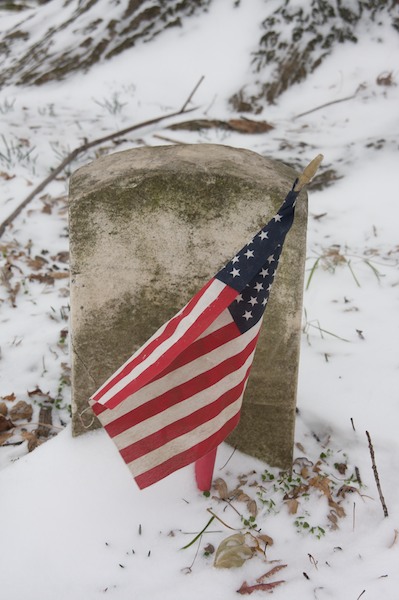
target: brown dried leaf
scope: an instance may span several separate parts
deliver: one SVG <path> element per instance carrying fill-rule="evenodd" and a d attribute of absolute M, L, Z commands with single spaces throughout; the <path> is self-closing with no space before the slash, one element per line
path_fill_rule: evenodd
<path fill-rule="evenodd" d="M 5 402 L 1 402 L 0 405 L 0 414 L 4 416 L 7 416 L 8 412 L 8 408 Z"/>
<path fill-rule="evenodd" d="M 68 263 L 69 261 L 69 251 L 61 251 L 55 255 L 51 257 L 53 261 L 56 261 L 64 263 Z"/>
<path fill-rule="evenodd" d="M 230 492 L 230 497 L 238 501 L 247 502 L 252 499 L 244 492 L 244 491 L 239 488 L 237 488 Z"/>
<path fill-rule="evenodd" d="M 251 515 L 254 517 L 256 517 L 258 513 L 258 509 L 256 501 L 252 499 L 249 499 L 247 502 L 247 509 L 250 515 Z"/>
<path fill-rule="evenodd" d="M 309 485 L 321 491 L 328 499 L 332 499 L 332 496 L 330 488 L 330 481 L 327 477 L 319 475 L 316 476 L 309 480 Z"/>
<path fill-rule="evenodd" d="M 47 263 L 48 263 L 47 259 L 41 256 L 36 256 L 33 258 L 28 258 L 27 261 L 27 265 L 31 268 L 35 270 L 40 270 Z"/>
<path fill-rule="evenodd" d="M 296 514 L 299 506 L 299 502 L 297 499 L 293 498 L 286 500 L 286 506 L 287 504 L 289 514 L 293 515 Z"/>
<path fill-rule="evenodd" d="M 10 394 L 5 396 L 2 396 L 2 399 L 8 401 L 13 402 L 16 398 L 15 394 L 13 393 Z"/>
<path fill-rule="evenodd" d="M 337 493 L 337 496 L 340 497 L 345 498 L 346 494 L 349 493 L 359 493 L 358 489 L 353 486 L 346 485 L 342 485 L 344 486 L 341 486 Z"/>
<path fill-rule="evenodd" d="M 40 443 L 36 436 L 34 432 L 30 432 L 24 431 L 21 433 L 21 437 L 28 442 L 28 452 L 32 452 L 39 444 Z"/>
<path fill-rule="evenodd" d="M 43 273 L 31 274 L 28 279 L 31 281 L 35 280 L 41 283 L 49 284 L 54 285 L 54 280 L 61 279 L 69 278 L 69 272 L 61 271 L 51 271 L 47 273 Z"/>
<path fill-rule="evenodd" d="M 11 408 L 9 413 L 12 420 L 26 420 L 30 421 L 32 419 L 33 409 L 32 405 L 24 401 L 20 401 Z"/>
<path fill-rule="evenodd" d="M 232 119 L 228 121 L 228 126 L 235 131 L 246 134 L 259 134 L 267 132 L 275 128 L 271 124 L 265 121 L 258 121 L 246 118 L 242 118 L 240 119 Z"/>
<path fill-rule="evenodd" d="M 227 485 L 225 481 L 221 478 L 218 478 L 214 481 L 213 486 L 216 490 L 218 494 L 221 499 L 227 499 L 229 495 Z"/>
<path fill-rule="evenodd" d="M 14 176 L 16 175 L 11 175 L 4 171 L 0 171 L 0 177 L 1 177 L 6 180 L 10 180 L 16 177 Z"/>
<path fill-rule="evenodd" d="M 344 508 L 339 504 L 332 500 L 329 500 L 328 504 L 332 509 L 333 510 L 329 512 L 334 512 L 337 516 L 337 517 L 341 518 L 345 517 L 346 514 Z"/>
<path fill-rule="evenodd" d="M 286 582 L 282 580 L 274 582 L 266 583 L 260 583 L 250 586 L 249 587 L 245 580 L 238 590 L 237 589 L 237 593 L 244 595 L 245 594 L 250 594 L 256 591 L 273 591 L 274 588 L 281 584 Z"/>
<path fill-rule="evenodd" d="M 347 464 L 343 463 L 337 463 L 334 465 L 335 467 L 341 475 L 345 475 L 346 472 L 348 467 L 347 468 Z"/>
<path fill-rule="evenodd" d="M 268 546 L 272 546 L 274 542 L 273 540 L 274 539 L 269 536 L 265 534 L 259 534 L 257 537 L 257 539 L 262 541 L 266 543 Z"/>
<path fill-rule="evenodd" d="M 7 433 L 1 433 L 0 436 L 0 446 L 2 446 L 11 436 L 12 438 L 13 432 L 9 432 Z"/>
<path fill-rule="evenodd" d="M 0 415 L 0 432 L 4 432 L 9 430 L 13 428 L 15 426 L 14 425 L 11 420 L 6 418 L 7 417 L 1 414 Z"/>
<path fill-rule="evenodd" d="M 35 389 L 27 392 L 29 397 L 31 398 L 40 399 L 40 401 L 43 401 L 43 399 L 53 402 L 53 398 L 47 393 L 45 393 L 37 386 Z"/>
<path fill-rule="evenodd" d="M 288 566 L 285 564 L 281 565 L 277 565 L 261 576 L 255 580 L 259 583 L 262 583 L 264 580 L 273 576 L 277 573 Z"/>

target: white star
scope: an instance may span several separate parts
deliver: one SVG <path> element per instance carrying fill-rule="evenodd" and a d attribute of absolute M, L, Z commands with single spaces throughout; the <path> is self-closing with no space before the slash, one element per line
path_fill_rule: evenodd
<path fill-rule="evenodd" d="M 259 282 L 255 284 L 254 289 L 255 289 L 259 292 L 260 290 L 264 289 L 262 283 Z"/>
<path fill-rule="evenodd" d="M 235 268 L 233 268 L 233 269 L 230 273 L 233 277 L 234 278 L 238 276 L 240 276 L 240 270 Z"/>
<path fill-rule="evenodd" d="M 234 264 L 239 261 L 239 257 L 238 256 L 234 256 L 231 262 L 233 263 L 231 264 Z"/>
<path fill-rule="evenodd" d="M 272 218 L 276 221 L 274 222 L 280 222 L 282 218 L 282 216 L 278 214 L 277 214 Z"/>
<path fill-rule="evenodd" d="M 256 304 L 258 304 L 258 301 L 256 297 L 251 297 L 251 299 L 247 302 L 250 303 L 253 307 Z"/>
<path fill-rule="evenodd" d="M 268 292 L 270 292 L 272 288 L 272 284 L 270 284 L 267 289 Z"/>
<path fill-rule="evenodd" d="M 268 239 L 268 232 L 264 231 L 260 231 L 262 232 L 259 235 L 259 237 L 262 239 L 260 240 L 267 239 Z"/>
<path fill-rule="evenodd" d="M 267 260 L 269 264 L 270 264 L 275 261 L 274 255 L 270 255 L 272 256 L 269 256 Z"/>
<path fill-rule="evenodd" d="M 262 302 L 262 305 L 265 306 L 266 306 L 267 302 L 268 302 L 268 298 L 265 297 Z"/>
<path fill-rule="evenodd" d="M 269 276 L 269 270 L 264 268 L 262 268 L 261 272 L 260 270 L 260 274 L 264 279 L 268 274 Z"/>
<path fill-rule="evenodd" d="M 236 298 L 236 302 L 238 303 L 242 301 L 243 301 L 243 297 L 242 294 L 239 294 Z"/>
<path fill-rule="evenodd" d="M 252 318 L 253 318 L 252 312 L 251 311 L 246 311 L 243 315 L 243 319 L 244 317 L 247 321 Z"/>
<path fill-rule="evenodd" d="M 248 249 L 244 254 L 247 258 L 248 259 L 252 257 L 254 257 L 254 251 Z"/>

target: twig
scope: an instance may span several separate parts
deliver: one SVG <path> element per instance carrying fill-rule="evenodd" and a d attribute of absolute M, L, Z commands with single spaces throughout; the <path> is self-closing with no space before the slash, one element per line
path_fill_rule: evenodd
<path fill-rule="evenodd" d="M 220 470 L 223 470 L 227 465 L 233 456 L 237 449 L 237 447 L 236 445 L 233 449 L 233 450 L 225 463 L 221 468 L 220 466 Z"/>
<path fill-rule="evenodd" d="M 328 106 L 338 103 L 344 102 L 355 98 L 357 94 L 357 90 L 353 95 L 343 98 L 328 102 L 316 107 L 312 109 L 294 116 L 293 119 L 294 120 L 303 116 L 310 114 Z"/>
<path fill-rule="evenodd" d="M 204 77 L 202 77 L 192 91 L 181 109 L 172 113 L 144 121 L 112 133 L 103 137 L 94 140 L 90 142 L 86 142 L 69 153 L 61 163 L 23 200 L 11 214 L 11 215 L 0 224 L 0 239 L 7 228 L 30 202 L 50 183 L 80 154 L 96 146 L 115 139 L 138 129 L 159 123 L 169 118 L 194 111 L 196 108 L 185 109 L 198 88 Z"/>
<path fill-rule="evenodd" d="M 181 113 L 185 112 L 186 108 L 191 100 L 204 79 L 206 77 L 202 75 L 201 77 L 194 88 L 184 104 L 183 105 L 180 111 L 180 113 Z"/>
<path fill-rule="evenodd" d="M 374 449 L 372 444 L 370 435 L 368 431 L 366 431 L 366 435 L 368 439 L 373 471 L 378 491 L 384 514 L 384 517 L 388 517 L 388 512 L 382 492 L 378 473 L 375 461 Z"/>

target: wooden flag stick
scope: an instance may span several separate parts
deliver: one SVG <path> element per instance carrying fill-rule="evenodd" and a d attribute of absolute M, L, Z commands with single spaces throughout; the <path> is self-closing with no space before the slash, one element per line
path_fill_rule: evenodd
<path fill-rule="evenodd" d="M 310 182 L 316 173 L 319 166 L 324 158 L 322 154 L 319 154 L 310 162 L 299 177 L 296 184 L 294 188 L 295 191 L 299 191 Z"/>

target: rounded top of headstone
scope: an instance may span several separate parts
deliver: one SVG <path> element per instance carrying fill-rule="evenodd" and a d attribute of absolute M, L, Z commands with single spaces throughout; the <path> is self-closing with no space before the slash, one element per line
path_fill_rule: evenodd
<path fill-rule="evenodd" d="M 297 174 L 292 168 L 284 164 L 262 156 L 252 151 L 240 148 L 235 148 L 223 145 L 207 144 L 181 145 L 150 147 L 142 147 L 115 153 L 98 159 L 76 171 L 71 177 L 71 189 L 80 193 L 93 192 L 96 187 L 105 187 L 112 182 L 112 186 L 120 185 L 138 175 L 143 176 L 147 173 L 152 175 L 156 172 L 185 174 L 202 173 L 204 177 L 212 180 L 215 175 L 219 176 L 223 174 L 230 177 L 258 182 L 260 186 L 269 185 L 279 188 L 292 184 Z"/>

